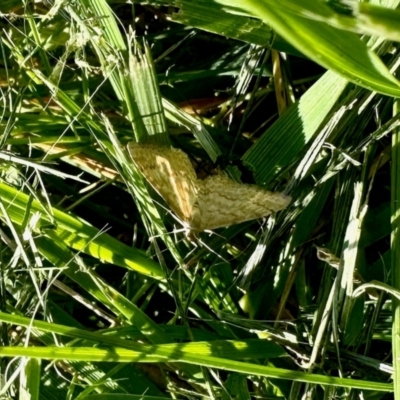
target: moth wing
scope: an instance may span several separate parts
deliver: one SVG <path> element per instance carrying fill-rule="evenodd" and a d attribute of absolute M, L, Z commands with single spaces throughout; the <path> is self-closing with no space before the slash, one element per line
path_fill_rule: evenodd
<path fill-rule="evenodd" d="M 283 193 L 267 191 L 255 185 L 241 184 L 235 182 L 224 176 L 217 175 L 198 182 L 199 191 L 198 196 L 198 205 L 201 216 L 201 225 L 199 230 L 210 230 L 243 222 L 267 216 L 272 213 L 283 209 L 289 205 L 291 198 Z"/>
<path fill-rule="evenodd" d="M 132 159 L 146 179 L 168 204 L 171 208 L 182 221 L 189 223 L 192 218 L 197 197 L 197 178 L 193 167 L 187 155 L 180 150 L 169 147 L 131 143 L 128 147 Z"/>

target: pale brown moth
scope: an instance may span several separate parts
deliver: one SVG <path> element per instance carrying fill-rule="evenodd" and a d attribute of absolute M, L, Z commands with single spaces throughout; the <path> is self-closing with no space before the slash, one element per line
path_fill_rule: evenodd
<path fill-rule="evenodd" d="M 199 232 L 206 230 L 211 230 L 263 217 L 287 207 L 291 200 L 289 196 L 279 192 L 271 192 L 254 185 L 237 183 L 222 175 L 210 176 L 203 180 L 197 179 L 195 171 L 188 157 L 183 151 L 174 148 L 147 144 L 140 144 L 130 143 L 128 148 L 133 161 L 146 179 L 162 197 L 188 229 Z"/>

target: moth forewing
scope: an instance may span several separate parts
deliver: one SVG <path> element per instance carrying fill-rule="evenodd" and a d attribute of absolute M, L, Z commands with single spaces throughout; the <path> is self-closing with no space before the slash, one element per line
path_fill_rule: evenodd
<path fill-rule="evenodd" d="M 171 208 L 174 213 L 183 221 L 189 223 L 195 211 L 194 209 L 197 196 L 196 175 L 194 170 L 186 154 L 178 150 L 171 148 L 152 145 L 147 145 L 131 143 L 128 148 L 133 161 L 151 186 L 155 189 Z"/>

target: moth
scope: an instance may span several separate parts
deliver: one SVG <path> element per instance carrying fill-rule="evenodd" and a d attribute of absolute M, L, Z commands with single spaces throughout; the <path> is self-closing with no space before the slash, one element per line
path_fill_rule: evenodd
<path fill-rule="evenodd" d="M 279 192 L 270 192 L 256 185 L 243 184 L 235 182 L 222 174 L 210 176 L 203 180 L 199 180 L 193 167 L 186 153 L 176 148 L 146 144 L 130 143 L 128 147 L 131 158 L 145 178 L 166 202 L 188 230 L 199 232 L 224 227 L 267 216 L 272 213 L 286 208 L 291 200 L 290 196 Z"/>

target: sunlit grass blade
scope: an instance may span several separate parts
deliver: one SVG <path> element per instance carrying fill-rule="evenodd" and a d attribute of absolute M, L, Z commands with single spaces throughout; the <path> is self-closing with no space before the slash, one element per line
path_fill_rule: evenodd
<path fill-rule="evenodd" d="M 305 93 L 299 101 L 294 104 L 267 130 L 250 150 L 244 155 L 243 160 L 254 172 L 256 182 L 260 183 L 267 183 L 280 171 L 282 167 L 289 164 L 304 148 L 315 135 L 323 122 L 332 112 L 339 98 L 343 93 L 348 84 L 346 80 L 331 72 L 327 72 Z"/>
<path fill-rule="evenodd" d="M 45 235 L 53 236 L 66 243 L 75 250 L 89 254 L 98 259 L 130 268 L 142 273 L 153 277 L 157 279 L 164 279 L 164 273 L 159 265 L 146 257 L 144 253 L 135 249 L 128 247 L 110 236 L 106 233 L 102 232 L 81 220 L 65 213 L 54 208 L 50 210 L 46 211 L 40 203 L 36 200 L 30 199 L 29 196 L 1 183 L 1 199 L 8 209 L 9 214 L 14 223 L 21 226 L 25 218 L 27 210 L 31 212 L 39 212 L 44 214 L 41 220 L 38 228 L 42 229 Z M 50 211 L 54 219 L 49 219 L 45 214 Z"/>
<path fill-rule="evenodd" d="M 26 348 L 16 347 L 4 347 L 0 349 L 0 355 L 8 357 L 25 356 L 50 360 L 65 359 L 78 361 L 105 362 L 181 362 L 248 374 L 280 379 L 289 379 L 293 381 L 345 387 L 388 392 L 392 391 L 393 387 L 391 384 L 325 376 L 253 364 L 191 352 L 185 353 L 185 344 L 172 344 L 174 345 L 142 346 L 142 351 L 135 351 L 114 347 L 107 348 L 79 347 L 62 348 L 52 347 L 30 347 Z"/>

